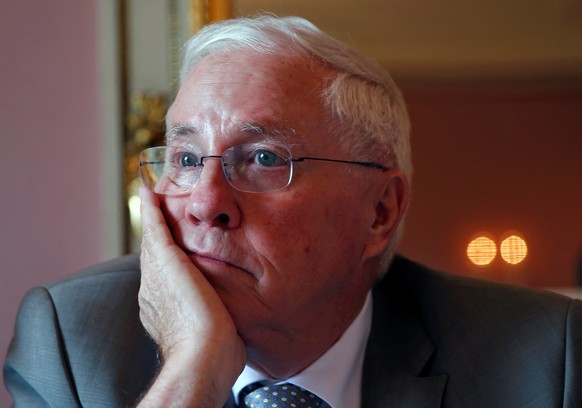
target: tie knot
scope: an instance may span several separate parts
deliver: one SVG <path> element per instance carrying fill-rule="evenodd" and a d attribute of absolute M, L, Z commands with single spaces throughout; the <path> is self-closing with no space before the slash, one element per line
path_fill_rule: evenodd
<path fill-rule="evenodd" d="M 261 382 L 250 384 L 242 390 L 240 395 L 242 407 L 253 408 L 314 408 L 323 407 L 323 401 L 313 393 L 298 386 L 288 383 L 273 385 Z"/>

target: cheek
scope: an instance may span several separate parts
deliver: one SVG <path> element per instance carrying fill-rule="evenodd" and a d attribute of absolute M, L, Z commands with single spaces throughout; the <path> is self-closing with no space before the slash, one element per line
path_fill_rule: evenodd
<path fill-rule="evenodd" d="M 255 222 L 249 222 L 248 226 L 252 225 L 255 233 L 253 239 L 256 248 L 262 248 L 274 255 L 277 259 L 296 264 L 303 264 L 308 263 L 314 266 L 329 257 L 330 251 L 346 251 L 345 244 L 353 245 L 353 241 L 350 237 L 350 230 L 358 222 L 353 212 L 334 202 L 326 206 L 322 200 L 309 200 L 301 203 L 294 201 L 287 203 L 278 202 L 264 208 L 257 212 Z M 283 210 L 277 212 L 277 208 Z"/>
<path fill-rule="evenodd" d="M 336 197 L 327 201 L 327 205 L 319 204 L 310 215 L 310 217 L 303 226 L 305 231 L 304 250 L 314 256 L 322 257 L 326 262 L 337 266 L 349 260 L 359 260 L 366 236 L 366 222 L 363 209 L 358 207 L 357 203 L 340 197 Z"/>
<path fill-rule="evenodd" d="M 309 216 L 308 212 L 299 210 L 295 207 L 279 203 L 273 203 L 258 209 L 253 215 L 248 214 L 246 228 L 251 228 L 254 232 L 257 239 L 260 235 L 266 246 L 275 246 L 280 247 L 279 243 L 285 243 L 294 247 L 300 247 L 304 244 L 307 232 L 305 226 L 306 220 Z M 286 248 L 290 250 L 295 248 Z"/>

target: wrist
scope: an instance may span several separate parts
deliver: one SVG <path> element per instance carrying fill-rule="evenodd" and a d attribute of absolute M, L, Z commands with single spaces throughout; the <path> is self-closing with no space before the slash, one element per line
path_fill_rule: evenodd
<path fill-rule="evenodd" d="M 201 348 L 201 342 L 182 341 L 163 352 L 162 366 L 154 383 L 140 404 L 139 408 L 160 407 L 188 407 L 207 408 L 222 407 L 228 398 L 233 384 L 244 367 L 246 355 L 242 341 L 237 335 L 238 341 L 230 344 L 207 342 Z"/>

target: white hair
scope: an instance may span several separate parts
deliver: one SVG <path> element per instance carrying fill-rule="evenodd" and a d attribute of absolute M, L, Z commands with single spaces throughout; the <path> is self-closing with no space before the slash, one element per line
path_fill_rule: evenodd
<path fill-rule="evenodd" d="M 270 15 L 262 15 L 257 17 L 226 20 L 205 26 L 184 45 L 180 81 L 184 81 L 195 65 L 208 55 L 218 52 L 249 50 L 263 54 L 287 56 L 291 55 L 310 56 L 335 69 L 337 75 L 330 80 L 323 92 L 322 99 L 330 114 L 330 126 L 333 134 L 337 135 L 339 145 L 355 155 L 359 160 L 378 161 L 393 168 L 401 169 L 410 181 L 412 176 L 412 168 L 409 137 L 410 125 L 404 101 L 400 91 L 386 70 L 376 62 L 360 54 L 341 42 L 323 32 L 307 20 L 297 17 L 277 17 Z M 400 235 L 400 227 L 388 251 L 391 255 Z"/>

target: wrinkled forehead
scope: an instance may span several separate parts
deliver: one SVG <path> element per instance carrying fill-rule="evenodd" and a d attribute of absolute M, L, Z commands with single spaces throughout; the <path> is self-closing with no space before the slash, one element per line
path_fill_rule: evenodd
<path fill-rule="evenodd" d="M 265 55 L 247 51 L 245 52 L 224 52 L 210 55 L 197 64 L 184 80 L 169 114 L 168 127 L 168 137 L 200 134 L 220 131 L 259 135 L 263 134 L 297 143 L 311 132 L 321 132 L 323 126 L 327 124 L 327 112 L 323 102 L 322 95 L 325 85 L 334 72 L 322 64 L 306 56 Z"/>
<path fill-rule="evenodd" d="M 305 143 L 304 139 L 300 137 L 294 129 L 261 123 L 246 123 L 242 122 L 235 128 L 231 130 L 231 136 L 234 140 L 234 143 L 246 143 L 259 141 L 290 148 L 298 147 L 305 148 Z M 168 146 L 177 145 L 182 145 L 199 146 L 206 138 L 204 131 L 200 128 L 186 123 L 177 123 L 166 132 L 166 143 Z"/>
<path fill-rule="evenodd" d="M 195 82 L 201 85 L 207 83 L 230 80 L 234 83 L 239 80 L 246 84 L 260 86 L 267 88 L 281 89 L 287 92 L 304 92 L 311 93 L 321 91 L 325 79 L 332 75 L 332 70 L 321 62 L 307 55 L 290 54 L 286 55 L 281 52 L 274 54 L 266 54 L 248 50 L 224 51 L 209 55 L 200 61 L 187 76 L 184 83 Z"/>

